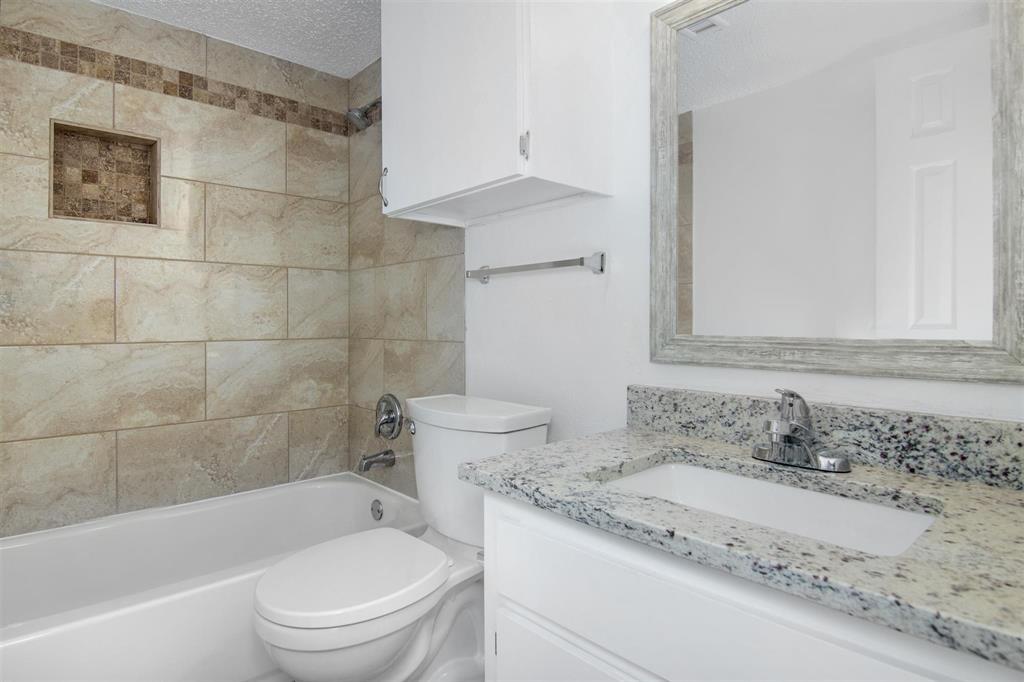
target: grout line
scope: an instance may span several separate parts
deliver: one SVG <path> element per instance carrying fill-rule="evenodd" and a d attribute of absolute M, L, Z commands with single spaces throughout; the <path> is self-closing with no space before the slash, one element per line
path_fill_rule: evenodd
<path fill-rule="evenodd" d="M 135 431 L 147 429 L 214 422 L 280 415 L 285 415 L 291 412 L 303 412 L 322 409 L 348 407 L 348 404 L 339 403 L 306 408 L 300 408 L 292 410 L 281 410 L 269 412 L 260 412 L 252 414 L 238 415 L 181 421 L 177 422 L 169 422 L 132 427 L 119 427 L 80 432 L 76 432 L 0 441 L 0 444 L 18 443 L 102 434 Z"/>
<path fill-rule="evenodd" d="M 203 346 L 204 374 L 203 378 L 204 380 L 203 401 L 204 421 L 208 419 L 208 406 L 209 402 L 208 379 L 208 342 L 204 341 Z"/>
<path fill-rule="evenodd" d="M 208 201 L 208 189 L 206 183 L 202 183 L 203 199 L 203 261 L 208 262 L 207 258 L 208 226 L 209 222 Z"/>
<path fill-rule="evenodd" d="M 41 253 L 101 257 L 113 257 L 140 260 L 163 261 L 167 262 L 200 264 L 204 263 L 245 267 L 277 268 L 281 269 L 288 268 L 335 272 L 350 272 L 343 268 L 335 268 L 301 265 L 297 265 L 266 263 L 250 263 L 222 260 L 209 260 L 182 258 L 173 258 L 161 256 L 144 256 L 102 253 L 83 251 L 75 251 L 43 249 L 28 249 L 5 246 L 0 246 L 0 251 L 7 251 L 23 253 Z M 122 223 L 126 225 L 140 225 L 132 223 Z"/>
<path fill-rule="evenodd" d="M 352 202 L 327 199 L 280 191 L 238 186 L 213 181 L 166 174 L 162 174 L 161 177 L 175 180 L 199 183 L 241 191 L 256 192 L 275 195 L 321 202 L 330 204 L 348 206 Z M 452 228 L 455 229 L 466 229 L 464 228 Z M 29 157 L 32 158 L 41 158 L 39 157 Z"/>
<path fill-rule="evenodd" d="M 114 314 L 113 335 L 114 343 L 118 343 L 117 332 L 118 304 L 118 289 L 117 285 L 118 275 L 118 261 L 117 257 L 113 257 L 114 265 L 113 297 L 114 307 Z"/>
<path fill-rule="evenodd" d="M 118 432 L 114 430 L 114 439 L 115 443 L 114 454 L 114 465 L 115 469 L 114 474 L 114 479 L 115 487 L 114 491 L 115 513 L 119 510 L 120 501 L 119 500 L 119 439 Z"/>
<path fill-rule="evenodd" d="M 306 337 L 292 338 L 282 337 L 260 338 L 222 339 L 157 340 L 137 341 L 125 340 L 106 342 L 79 342 L 43 343 L 0 344 L 0 349 L 13 348 L 73 347 L 96 346 L 108 346 L 112 345 L 123 346 L 164 345 L 193 345 L 203 343 L 252 343 L 271 342 L 276 343 L 289 341 L 294 342 L 325 341 L 349 341 L 351 337 L 332 336 L 330 337 Z M 394 341 L 417 341 L 414 339 L 380 339 Z"/>

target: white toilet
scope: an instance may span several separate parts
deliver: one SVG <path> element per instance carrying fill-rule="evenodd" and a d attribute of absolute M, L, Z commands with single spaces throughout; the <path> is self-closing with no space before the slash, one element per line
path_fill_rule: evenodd
<path fill-rule="evenodd" d="M 458 480 L 457 464 L 545 443 L 551 409 L 456 395 L 442 395 L 407 400 L 408 414 L 415 424 L 413 447 L 420 510 L 429 527 L 420 538 L 386 527 L 341 537 L 301 551 L 270 568 L 258 582 L 255 594 L 255 627 L 276 664 L 298 682 L 438 680 L 481 680 L 483 676 L 483 567 L 479 555 L 483 542 L 483 497 L 480 489 Z"/>

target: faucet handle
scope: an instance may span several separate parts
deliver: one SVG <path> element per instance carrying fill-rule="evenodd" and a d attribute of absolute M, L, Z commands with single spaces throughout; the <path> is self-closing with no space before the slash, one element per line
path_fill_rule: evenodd
<path fill-rule="evenodd" d="M 811 416 L 809 407 L 804 399 L 796 392 L 789 389 L 777 389 L 774 390 L 781 395 L 779 407 L 780 419 L 790 421 L 799 421 L 803 427 L 809 426 Z"/>

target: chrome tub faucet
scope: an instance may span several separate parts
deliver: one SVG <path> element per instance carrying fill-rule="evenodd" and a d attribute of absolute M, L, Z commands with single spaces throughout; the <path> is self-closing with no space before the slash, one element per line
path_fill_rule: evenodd
<path fill-rule="evenodd" d="M 769 435 L 769 445 L 753 446 L 753 457 L 758 460 L 826 472 L 846 473 L 851 470 L 849 459 L 841 450 L 814 446 L 814 431 L 810 408 L 802 397 L 794 391 L 786 389 L 775 389 L 781 395 L 778 419 L 765 420 L 762 430 Z"/>

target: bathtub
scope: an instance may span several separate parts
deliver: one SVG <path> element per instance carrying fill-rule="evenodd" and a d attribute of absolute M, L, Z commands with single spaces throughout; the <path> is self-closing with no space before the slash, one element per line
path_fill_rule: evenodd
<path fill-rule="evenodd" d="M 385 524 L 416 534 L 425 529 L 416 501 L 350 473 L 346 473 L 169 507 L 127 513 L 71 526 L 0 539 L 0 680 L 11 682 L 22 680 L 281 680 L 252 627 L 252 595 L 257 578 L 271 565 L 297 550 L 346 534 Z M 384 504 L 381 521 L 372 519 L 371 502 L 377 498 Z"/>

